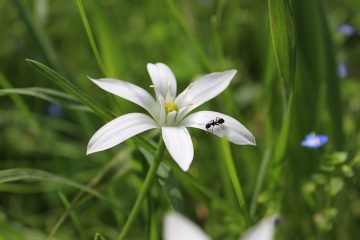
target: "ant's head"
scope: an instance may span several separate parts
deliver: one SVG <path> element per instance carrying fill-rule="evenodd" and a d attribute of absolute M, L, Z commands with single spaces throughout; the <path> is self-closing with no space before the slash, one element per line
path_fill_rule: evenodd
<path fill-rule="evenodd" d="M 223 124 L 225 122 L 224 119 L 220 118 L 218 119 L 218 123 Z"/>
<path fill-rule="evenodd" d="M 212 128 L 210 127 L 212 126 L 211 123 L 207 123 L 205 126 L 206 129 Z"/>

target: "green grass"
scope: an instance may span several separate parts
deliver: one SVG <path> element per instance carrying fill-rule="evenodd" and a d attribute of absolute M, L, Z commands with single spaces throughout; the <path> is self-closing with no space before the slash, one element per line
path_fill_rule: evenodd
<path fill-rule="evenodd" d="M 144 1 L 96 1 L 0 0 L 0 161 L 0 239 L 117 239 L 139 194 L 157 149 L 156 144 L 159 134 L 155 131 L 140 135 L 104 152 L 86 155 L 87 143 L 96 130 L 113 118 L 126 113 L 143 111 L 135 105 L 105 92 L 92 83 L 88 78 L 112 77 L 131 82 L 151 91 L 150 80 L 146 68 L 147 63 L 164 62 L 173 70 L 178 82 L 178 92 L 182 91 L 195 77 L 212 72 L 234 69 L 239 70 L 227 91 L 200 108 L 226 113 L 239 120 L 255 135 L 257 146 L 237 146 L 202 131 L 190 130 L 195 150 L 195 156 L 189 172 L 183 172 L 165 151 L 157 176 L 127 234 L 128 239 L 161 239 L 163 217 L 170 209 L 175 209 L 203 227 L 213 239 L 236 239 L 247 228 L 265 216 L 274 213 L 280 213 L 284 220 L 277 230 L 276 239 L 352 239 L 360 234 L 358 224 L 360 217 L 360 114 L 360 59 L 360 19 L 358 15 L 360 8 L 356 0 L 338 1 L 305 0 L 257 1 L 248 0 L 192 1 L 156 0 Z M 320 149 L 304 149 L 299 143 L 312 131 L 329 135 L 329 142 Z M 357 36 L 347 37 L 335 30 L 340 23 L 352 24 L 358 31 Z M 349 64 L 350 74 L 344 80 L 337 77 L 337 64 L 343 59 Z M 59 117 L 50 115 L 49 109 L 53 103 L 62 107 Z"/>

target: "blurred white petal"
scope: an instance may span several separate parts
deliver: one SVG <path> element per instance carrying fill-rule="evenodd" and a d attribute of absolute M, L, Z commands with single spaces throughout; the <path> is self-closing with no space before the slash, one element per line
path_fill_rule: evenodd
<path fill-rule="evenodd" d="M 175 99 L 175 103 L 181 107 L 188 105 L 187 109 L 179 116 L 179 120 L 192 110 L 207 101 L 215 97 L 225 90 L 229 84 L 236 73 L 236 69 L 223 72 L 217 72 L 206 75 L 196 80 Z"/>
<path fill-rule="evenodd" d="M 193 159 L 194 152 L 193 145 L 191 138 L 189 133 L 185 127 L 162 127 L 162 134 L 164 142 L 170 154 L 175 161 L 180 167 L 184 171 L 188 170 Z"/>
<path fill-rule="evenodd" d="M 102 151 L 110 148 L 138 134 L 151 129 L 158 128 L 158 127 L 154 120 L 147 115 L 140 113 L 131 113 L 120 116 L 109 122 L 99 129 L 92 137 L 89 142 L 87 149 L 87 154 Z"/>
<path fill-rule="evenodd" d="M 124 81 L 108 78 L 102 78 L 100 79 L 89 79 L 92 81 L 98 86 L 104 90 L 134 103 L 142 107 L 146 110 L 155 118 L 159 111 L 159 107 L 155 100 L 147 91 L 142 88 L 130 83 Z"/>
<path fill-rule="evenodd" d="M 227 115 L 221 113 L 210 111 L 200 111 L 189 115 L 179 124 L 186 127 L 192 127 L 204 130 L 214 134 L 220 137 L 224 137 L 231 142 L 235 144 L 244 145 L 256 145 L 255 139 L 251 132 L 243 126 L 240 122 L 233 118 Z M 209 121 L 217 119 L 215 118 L 222 118 L 225 122 L 220 126 L 215 126 L 207 130 L 205 126 Z"/>
<path fill-rule="evenodd" d="M 177 84 L 174 76 L 172 72 L 168 66 L 162 63 L 158 63 L 154 64 L 148 63 L 147 66 L 148 71 L 152 81 L 155 88 L 156 93 L 161 95 L 165 101 L 166 99 L 167 101 L 167 96 L 169 93 L 172 97 L 176 97 L 176 92 Z"/>
<path fill-rule="evenodd" d="M 163 236 L 164 240 L 209 240 L 208 236 L 196 225 L 181 215 L 177 213 L 170 213 L 168 214 L 167 214 L 164 221 L 164 225 Z"/>
<path fill-rule="evenodd" d="M 263 220 L 245 233 L 240 240 L 272 240 L 274 236 L 274 231 L 277 224 L 280 218 L 279 216 L 275 215 L 273 215 Z"/>

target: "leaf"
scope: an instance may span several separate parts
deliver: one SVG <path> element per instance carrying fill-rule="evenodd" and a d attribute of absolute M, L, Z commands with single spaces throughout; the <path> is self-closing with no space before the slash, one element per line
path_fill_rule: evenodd
<path fill-rule="evenodd" d="M 272 42 L 274 53 L 278 71 L 285 90 L 286 100 L 288 100 L 292 91 L 293 87 L 295 68 L 295 35 L 294 24 L 291 9 L 288 0 L 268 0 L 268 4 L 270 25 Z"/>
<path fill-rule="evenodd" d="M 70 186 L 76 188 L 80 189 L 98 198 L 103 199 L 103 196 L 99 192 L 88 187 L 84 185 L 60 176 L 58 176 L 42 170 L 22 168 L 16 168 L 14 169 L 8 169 L 0 171 L 0 184 L 3 183 L 16 181 L 23 180 L 34 180 L 48 182 L 52 182 Z"/>
<path fill-rule="evenodd" d="M 341 168 L 341 170 L 343 174 L 345 177 L 349 177 L 349 178 L 354 176 L 354 172 L 351 167 L 347 165 L 343 165 Z"/>
<path fill-rule="evenodd" d="M 162 161 L 162 164 L 161 162 L 157 171 L 158 180 L 166 196 L 169 201 L 170 204 L 177 212 L 184 213 L 183 198 L 177 182 L 173 175 L 170 167 L 164 163 Z M 142 153 L 145 157 L 148 163 L 151 164 L 153 156 L 147 151 L 141 151 Z"/>
<path fill-rule="evenodd" d="M 8 94 L 17 94 L 36 97 L 56 104 L 61 105 L 70 109 L 73 109 L 85 111 L 91 111 L 88 107 L 81 105 L 76 99 L 69 95 L 65 93 L 51 89 L 34 87 L 32 88 L 18 88 L 4 89 L 0 89 L 0 96 Z"/>
<path fill-rule="evenodd" d="M 328 162 L 327 160 L 327 164 L 334 165 L 338 165 L 343 163 L 347 161 L 348 157 L 348 153 L 346 152 L 336 152 L 332 153 L 329 157 Z"/>
<path fill-rule="evenodd" d="M 343 179 L 342 179 L 338 177 L 334 177 L 330 179 L 330 182 L 328 186 L 328 190 L 330 195 L 334 196 L 338 194 L 342 189 L 344 187 L 344 183 Z"/>
<path fill-rule="evenodd" d="M 41 63 L 30 59 L 25 60 L 33 67 L 49 79 L 62 88 L 71 95 L 75 97 L 84 104 L 86 105 L 105 120 L 108 121 L 114 118 L 115 116 L 85 93 L 70 81 L 62 76 L 58 73 Z"/>
<path fill-rule="evenodd" d="M 94 236 L 94 240 L 106 240 L 106 238 L 101 235 L 101 234 L 96 232 Z"/>
<path fill-rule="evenodd" d="M 283 157 L 285 155 L 288 144 L 288 139 L 290 126 L 291 120 L 291 116 L 293 101 L 292 92 L 290 95 L 289 102 L 287 108 L 287 112 L 284 113 L 283 119 L 283 123 L 278 138 L 276 139 L 276 143 L 274 155 L 275 163 L 278 163 Z"/>

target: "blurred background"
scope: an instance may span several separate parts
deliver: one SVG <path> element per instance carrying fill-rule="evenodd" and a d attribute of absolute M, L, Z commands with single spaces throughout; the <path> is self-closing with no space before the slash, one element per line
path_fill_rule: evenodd
<path fill-rule="evenodd" d="M 86 156 L 86 147 L 90 138 L 105 122 L 84 104 L 31 66 L 25 59 L 32 59 L 42 63 L 57 72 L 117 116 L 125 113 L 142 111 L 137 106 L 103 91 L 88 80 L 87 76 L 94 78 L 111 77 L 131 82 L 151 91 L 150 80 L 146 68 L 147 63 L 164 62 L 174 71 L 180 92 L 197 77 L 212 72 L 234 69 L 238 71 L 228 90 L 200 108 L 221 112 L 235 117 L 253 133 L 257 142 L 257 147 L 228 145 L 213 135 L 190 129 L 195 147 L 195 157 L 190 171 L 186 174 L 167 161 L 171 168 L 165 184 L 161 182 L 154 187 L 148 200 L 130 233 L 129 239 L 160 239 L 163 214 L 172 208 L 180 211 L 202 227 L 215 239 L 237 239 L 246 228 L 224 160 L 229 153 L 235 164 L 252 220 L 256 222 L 264 216 L 276 212 L 282 213 L 283 221 L 277 232 L 277 239 L 354 239 L 360 235 L 360 132 L 360 5 L 358 0 L 286 0 L 288 17 L 286 23 L 274 21 L 271 36 L 271 20 L 279 16 L 270 10 L 272 0 L 180 0 L 119 1 L 115 0 L 0 0 L 0 239 L 115 239 L 135 200 L 147 171 L 149 154 L 130 140 L 108 151 Z M 304 149 L 300 143 L 311 131 L 329 136 L 329 142 L 318 149 Z M 289 43 L 276 42 L 277 26 L 286 26 Z M 276 60 L 276 50 L 286 52 L 289 60 L 279 71 Z M 167 194 L 166 186 L 179 191 L 181 195 L 174 202 Z M 143 134 L 148 141 L 157 140 L 157 131 Z"/>

